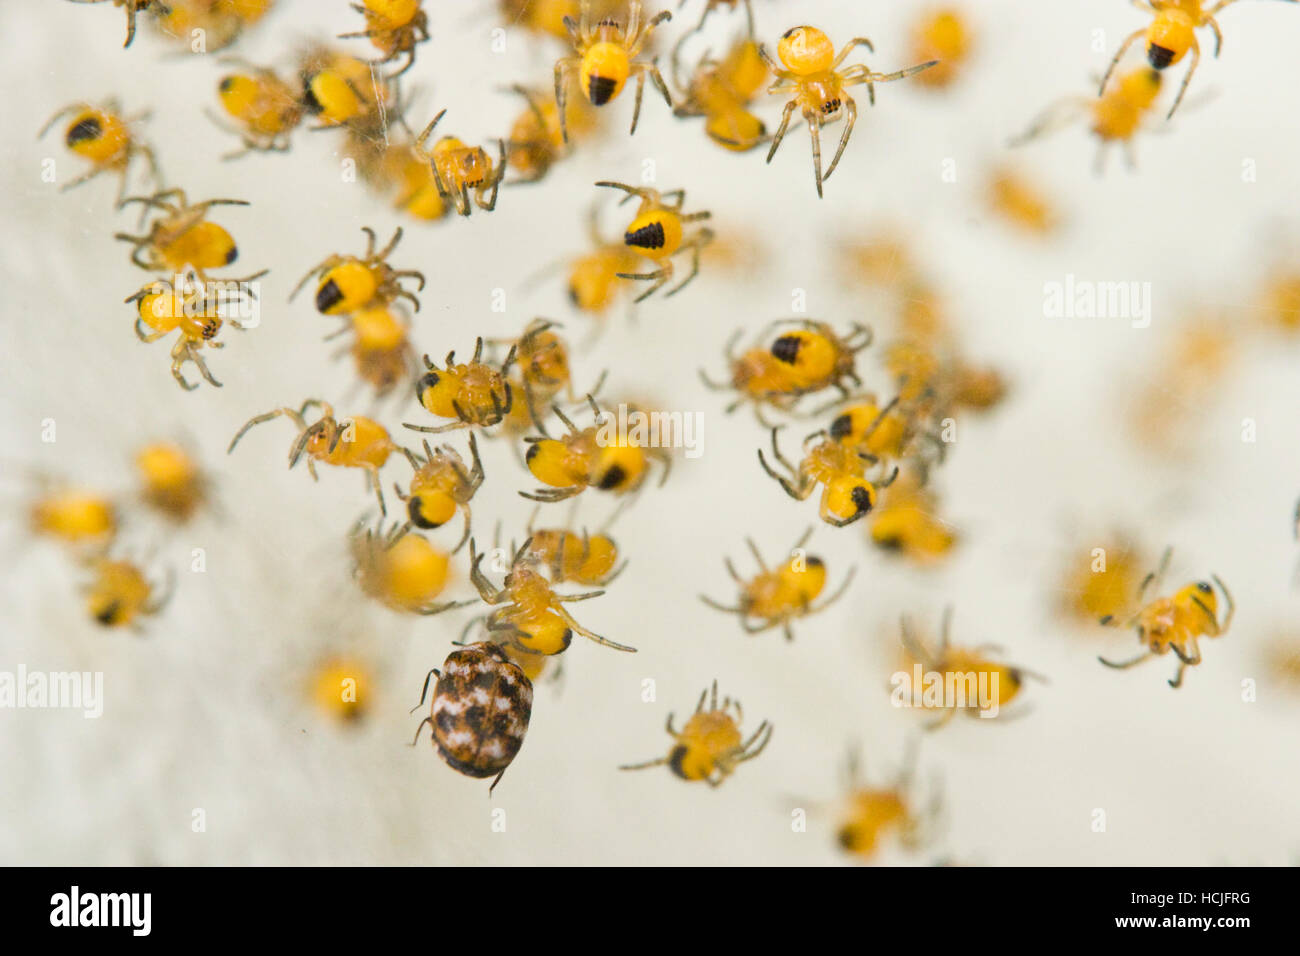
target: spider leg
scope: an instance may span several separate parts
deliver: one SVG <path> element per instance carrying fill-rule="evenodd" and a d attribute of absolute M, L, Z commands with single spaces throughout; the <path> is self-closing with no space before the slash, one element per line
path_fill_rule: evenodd
<path fill-rule="evenodd" d="M 247 422 L 234 437 L 228 447 L 228 455 L 247 431 L 259 424 L 269 421 L 282 415 L 290 416 L 302 421 L 296 410 L 286 408 L 277 409 L 254 417 Z M 305 428 L 305 424 L 301 427 Z"/>
<path fill-rule="evenodd" d="M 1199 43 L 1193 35 L 1191 50 L 1192 54 L 1191 62 L 1182 82 L 1174 102 L 1166 116 L 1166 120 L 1171 118 L 1184 96 L 1192 77 L 1196 70 L 1200 60 L 1200 50 Z"/>
<path fill-rule="evenodd" d="M 1114 662 L 1100 656 L 1097 658 L 1100 662 L 1109 667 L 1116 669 L 1125 669 L 1136 665 L 1146 660 L 1152 655 L 1152 651 L 1146 651 L 1140 655 L 1129 660 L 1121 662 Z"/>
<path fill-rule="evenodd" d="M 213 377 L 200 353 L 191 345 L 187 345 L 185 350 L 190 361 L 195 364 L 203 378 L 215 387 L 222 387 L 220 382 Z M 214 346 L 220 343 L 212 343 Z"/>
<path fill-rule="evenodd" d="M 368 478 L 368 482 L 375 494 L 380 506 L 381 516 L 386 518 L 387 512 L 385 499 L 384 497 L 377 467 L 371 465 L 366 468 Z"/>
<path fill-rule="evenodd" d="M 634 764 L 622 765 L 617 768 L 620 770 L 636 770 L 649 768 L 663 765 L 667 763 L 669 758 L 665 757 Z"/>
<path fill-rule="evenodd" d="M 652 295 L 661 288 L 671 279 L 673 272 L 671 261 L 665 261 L 664 267 L 650 273 L 615 273 L 618 277 L 632 280 L 651 281 L 651 285 L 645 292 L 633 299 L 633 304 L 639 303 Z"/>
<path fill-rule="evenodd" d="M 789 496 L 797 500 L 803 500 L 807 498 L 812 486 L 804 487 L 796 484 L 791 478 L 781 475 L 774 471 L 764 457 L 762 449 L 758 449 L 758 455 L 760 464 L 766 473 L 780 484 Z"/>
<path fill-rule="evenodd" d="M 782 119 L 774 136 L 766 160 L 767 164 L 771 162 L 777 150 L 787 131 L 793 112 L 797 105 L 797 101 L 792 98 L 787 104 L 783 112 Z"/>
<path fill-rule="evenodd" d="M 645 80 L 645 72 L 638 69 L 637 74 L 636 90 L 634 96 L 634 108 L 630 133 L 634 134 L 637 128 L 643 95 Z"/>
<path fill-rule="evenodd" d="M 712 239 L 713 233 L 705 228 L 696 239 L 690 244 L 691 262 L 690 270 L 683 280 L 665 294 L 665 298 L 673 296 L 688 284 L 699 274 L 700 266 L 701 249 Z"/>
<path fill-rule="evenodd" d="M 649 74 L 652 82 L 659 91 L 665 100 L 666 104 L 672 109 L 674 105 L 670 93 L 660 71 L 655 63 L 646 65 L 645 72 Z"/>
<path fill-rule="evenodd" d="M 561 606 L 556 606 L 555 611 L 573 631 L 597 643 L 615 650 L 636 653 L 636 648 L 615 642 L 601 636 L 583 627 Z"/>
<path fill-rule="evenodd" d="M 292 301 L 310 279 L 321 274 L 338 261 L 339 256 L 330 256 L 308 271 L 300 280 L 292 291 L 288 301 Z"/>
<path fill-rule="evenodd" d="M 835 70 L 854 49 L 860 46 L 866 47 L 870 52 L 874 53 L 874 47 L 870 40 L 864 37 L 856 37 L 847 42 L 830 66 L 829 70 Z"/>
<path fill-rule="evenodd" d="M 182 369 L 183 362 L 188 358 L 192 358 L 192 356 L 185 353 L 189 350 L 182 350 L 182 353 L 174 358 L 171 369 L 174 378 L 183 389 L 187 391 L 192 391 L 198 387 L 198 383 L 191 383 L 186 380 L 183 374 Z"/>
<path fill-rule="evenodd" d="M 807 118 L 812 148 L 815 178 L 818 197 L 823 198 L 823 181 L 820 136 L 820 120 L 818 116 L 812 115 Z"/>
<path fill-rule="evenodd" d="M 555 98 L 562 137 L 562 141 L 566 146 L 569 141 L 566 122 L 567 82 L 573 70 L 573 58 L 564 58 L 557 61 L 554 70 L 554 82 Z M 571 18 L 566 18 L 566 27 L 570 26 Z"/>
<path fill-rule="evenodd" d="M 1062 128 L 1075 120 L 1093 105 L 1093 100 L 1081 96 L 1065 98 L 1051 105 L 1037 116 L 1025 132 L 1011 139 L 1007 145 L 1017 147 Z"/>
<path fill-rule="evenodd" d="M 823 178 L 827 181 L 833 173 L 847 145 L 857 119 L 857 111 L 856 104 L 852 97 L 845 94 L 845 102 L 846 120 L 844 129 L 835 154 Z"/>
<path fill-rule="evenodd" d="M 723 604 L 712 599 L 706 595 L 700 594 L 699 599 L 708 606 L 722 612 L 741 615 L 744 614 L 744 609 L 739 607 L 733 607 Z"/>
<path fill-rule="evenodd" d="M 499 157 L 496 174 L 493 179 L 489 200 L 485 202 L 479 202 L 480 208 L 486 211 L 492 211 L 496 203 L 500 185 L 505 173 L 506 163 L 506 151 L 504 141 L 499 139 Z"/>
<path fill-rule="evenodd" d="M 1145 35 L 1146 29 L 1142 28 L 1131 33 L 1124 41 L 1116 52 L 1100 82 L 1098 92 L 1099 97 L 1104 94 L 1109 80 L 1121 59 L 1134 42 Z"/>
<path fill-rule="evenodd" d="M 742 752 L 736 759 L 737 763 L 746 761 L 758 756 L 766 747 L 771 738 L 772 728 L 768 721 L 763 721 L 753 735 L 742 745 Z"/>

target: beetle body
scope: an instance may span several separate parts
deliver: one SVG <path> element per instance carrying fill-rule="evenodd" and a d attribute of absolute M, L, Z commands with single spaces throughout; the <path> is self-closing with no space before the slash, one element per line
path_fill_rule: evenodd
<path fill-rule="evenodd" d="M 529 725 L 533 696 L 532 684 L 522 670 L 495 644 L 480 642 L 454 651 L 447 657 L 436 683 L 429 719 L 434 745 L 440 757 L 456 771 L 473 778 L 500 777 L 519 752 Z"/>

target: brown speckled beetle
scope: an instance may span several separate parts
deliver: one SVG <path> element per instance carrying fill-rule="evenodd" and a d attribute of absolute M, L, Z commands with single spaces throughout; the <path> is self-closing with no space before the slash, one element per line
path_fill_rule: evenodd
<path fill-rule="evenodd" d="M 470 777 L 481 778 L 495 775 L 489 795 L 519 751 L 529 724 L 533 695 L 532 684 L 522 670 L 496 644 L 480 642 L 453 651 L 446 659 L 442 672 L 433 668 L 426 677 L 419 707 L 425 703 L 432 677 L 437 677 L 430 714 L 418 725 L 413 746 L 426 723 L 430 726 L 434 745 L 442 759 L 455 770 Z"/>

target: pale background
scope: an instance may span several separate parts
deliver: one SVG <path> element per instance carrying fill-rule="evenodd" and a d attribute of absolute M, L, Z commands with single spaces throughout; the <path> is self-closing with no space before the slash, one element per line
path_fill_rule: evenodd
<path fill-rule="evenodd" d="M 793 834 L 790 808 L 832 802 L 846 744 L 857 739 L 875 780 L 891 774 L 914 722 L 884 692 L 903 611 L 929 624 L 952 602 L 959 640 L 1005 644 L 1011 659 L 1051 677 L 1026 689 L 1034 712 L 1002 727 L 962 719 L 921 742 L 922 777 L 943 780 L 946 826 L 929 851 L 882 862 L 958 861 L 994 864 L 1287 864 L 1300 852 L 1296 734 L 1300 704 L 1270 683 L 1260 664 L 1265 639 L 1296 613 L 1290 512 L 1300 484 L 1295 351 L 1251 338 L 1200 419 L 1194 457 L 1165 462 L 1135 446 L 1125 415 L 1189 304 L 1246 304 L 1279 249 L 1269 223 L 1297 211 L 1300 96 L 1293 65 L 1300 10 L 1247 2 L 1224 13 L 1224 57 L 1204 60 L 1193 93 L 1216 95 L 1139 144 L 1140 172 L 1092 176 L 1093 142 L 1076 128 L 1017 156 L 1064 206 L 1070 225 L 1053 241 L 1029 241 L 986 214 L 980 195 L 986 168 L 1009 157 L 1004 142 L 1055 96 L 1083 91 L 1123 36 L 1143 22 L 1122 0 L 985 0 L 970 4 L 982 44 L 964 83 L 939 96 L 901 83 L 881 88 L 820 203 L 812 188 L 806 130 L 795 128 L 770 168 L 761 154 L 728 155 L 647 94 L 640 130 L 629 139 L 630 96 L 611 104 L 611 136 L 536 186 L 503 190 L 497 211 L 424 227 L 406 222 L 359 186 L 340 184 L 332 134 L 299 132 L 292 153 L 219 163 L 231 143 L 205 118 L 221 69 L 213 60 L 174 54 L 147 30 L 124 52 L 122 12 L 50 0 L 6 0 L 0 7 L 5 108 L 0 440 L 6 471 L 1 669 L 104 670 L 107 706 L 97 722 L 73 712 L 0 712 L 0 860 L 9 863 L 404 863 L 830 864 L 841 862 L 825 815 Z M 584 241 L 584 217 L 598 178 L 636 180 L 646 159 L 725 230 L 750 233 L 771 258 L 747 279 L 706 274 L 675 300 L 649 302 L 575 360 L 580 386 L 608 366 L 612 389 L 706 414 L 704 455 L 638 501 L 615 528 L 632 564 L 604 598 L 578 606 L 587 626 L 641 649 L 634 657 L 574 639 L 561 686 L 540 684 L 527 744 L 494 795 L 409 743 L 422 676 L 442 661 L 465 616 L 410 620 L 366 602 L 350 582 L 343 534 L 370 502 L 358 474 L 325 472 L 319 485 L 283 466 L 289 426 L 265 425 L 228 460 L 224 446 L 248 416 L 313 394 L 343 403 L 353 383 L 307 299 L 285 304 L 298 275 L 329 252 L 358 250 L 361 225 L 409 228 L 395 262 L 428 273 L 415 343 L 437 356 L 545 314 L 583 337 L 558 280 L 524 281 Z M 861 528 L 817 527 L 812 543 L 836 575 L 859 565 L 850 595 L 786 644 L 775 634 L 752 638 L 695 599 L 700 590 L 729 599 L 724 552 L 743 562 L 747 532 L 770 554 L 789 545 L 816 516 L 763 477 L 753 457 L 763 431 L 697 382 L 697 367 L 720 370 L 722 344 L 734 328 L 788 315 L 792 288 L 807 289 L 810 315 L 891 323 L 840 282 L 834 242 L 897 224 L 950 300 L 968 351 L 1005 369 L 1015 391 L 993 416 L 966 423 L 937 484 L 965 542 L 946 566 L 926 574 L 868 549 Z M 181 393 L 167 373 L 167 344 L 138 344 L 123 299 L 146 280 L 110 236 L 135 218 L 114 213 L 111 177 L 64 195 L 39 177 L 46 156 L 68 177 L 82 166 L 37 129 L 67 101 L 112 96 L 155 115 L 147 128 L 168 178 L 197 198 L 235 195 L 253 204 L 219 215 L 240 243 L 240 272 L 265 267 L 263 323 L 207 357 L 223 388 Z M 176 535 L 137 521 L 127 542 L 180 572 L 177 598 L 143 638 L 99 631 L 82 612 L 76 570 L 53 545 L 32 543 L 21 527 L 25 467 L 44 467 L 115 491 L 129 487 L 129 452 L 147 438 L 187 436 L 214 473 L 226 519 L 209 518 Z M 1129 654 L 1129 639 L 1065 624 L 1052 613 L 1061 563 L 1098 531 L 1121 525 L 1176 549 L 1175 580 L 1220 573 L 1240 604 L 1235 627 L 1172 692 L 1172 657 L 1120 674 L 1099 666 L 1095 653 Z M 488 4 L 429 3 L 434 36 L 410 74 L 418 125 L 446 105 L 446 127 L 475 142 L 504 132 L 519 104 L 495 89 L 516 79 L 545 83 L 558 47 L 510 31 L 505 54 L 490 53 Z M 687 712 L 711 677 L 776 728 L 769 750 L 715 792 L 659 770 L 621 775 L 615 765 L 666 753 L 665 711 Z M 766 41 L 800 21 L 876 41 L 875 69 L 906 64 L 906 28 L 919 3 L 754 2 Z M 1152 281 L 1157 318 L 1147 331 L 1117 320 L 1045 320 L 1041 285 L 1071 272 L 1088 279 Z M 302 682 L 318 657 L 343 649 L 372 660 L 380 675 L 378 709 L 361 729 L 336 729 L 306 703 Z M 281 61 L 299 40 L 359 28 L 345 2 L 287 1 L 236 48 L 255 62 Z M 502 443 L 485 443 L 489 480 L 473 504 L 483 538 L 500 518 L 517 533 L 532 506 L 514 493 L 533 484 Z M 396 429 L 415 407 L 401 402 L 380 413 Z M 875 354 L 865 355 L 867 384 L 885 388 Z M 1260 701 L 1241 702 L 1242 679 L 1259 678 Z M 207 573 L 186 570 L 194 547 L 207 549 Z M 695 2 L 669 28 L 674 36 L 699 16 Z M 57 444 L 40 443 L 44 418 L 57 420 Z M 1258 422 L 1258 442 L 1240 441 L 1242 418 Z M 507 290 L 507 313 L 489 311 L 495 287 Z M 190 832 L 192 809 L 206 809 L 207 832 Z M 590 524 L 608 512 L 602 500 L 584 503 Z M 1093 808 L 1107 811 L 1107 833 L 1091 831 Z M 1242 182 L 1243 159 L 1257 161 L 1258 182 Z M 506 833 L 490 831 L 493 809 L 506 810 Z M 658 685 L 654 704 L 640 698 L 647 677 Z M 717 44 L 739 21 L 717 18 Z M 951 157 L 958 181 L 939 178 Z"/>

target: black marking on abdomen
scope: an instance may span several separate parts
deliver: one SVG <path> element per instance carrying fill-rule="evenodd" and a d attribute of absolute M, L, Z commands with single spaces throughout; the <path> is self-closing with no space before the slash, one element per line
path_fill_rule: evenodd
<path fill-rule="evenodd" d="M 664 228 L 661 222 L 653 222 L 634 231 L 625 233 L 625 244 L 634 247 L 650 249 L 662 249 L 665 244 Z"/>
<path fill-rule="evenodd" d="M 316 298 L 316 306 L 319 312 L 325 313 L 343 299 L 343 294 L 337 283 L 332 278 L 319 288 Z"/>
<path fill-rule="evenodd" d="M 1155 44 L 1151 44 L 1148 48 L 1148 59 L 1151 66 L 1158 70 L 1162 70 L 1170 65 L 1174 57 L 1174 52 L 1167 48 L 1159 46 Z"/>
<path fill-rule="evenodd" d="M 669 765 L 670 769 L 674 774 L 683 779 L 689 779 L 686 775 L 684 768 L 684 760 L 688 751 L 686 745 L 677 745 L 671 752 L 669 758 Z"/>
<path fill-rule="evenodd" d="M 802 339 L 794 335 L 784 335 L 775 340 L 770 349 L 771 354 L 777 359 L 787 364 L 795 364 L 802 344 Z"/>
<path fill-rule="evenodd" d="M 627 475 L 626 471 L 619 465 L 613 465 L 602 477 L 598 487 L 604 490 L 608 490 L 618 487 L 626 479 Z"/>
<path fill-rule="evenodd" d="M 591 75 L 588 82 L 588 96 L 593 105 L 598 106 L 604 105 L 612 99 L 618 85 L 617 81 L 611 78 Z"/>
<path fill-rule="evenodd" d="M 66 144 L 71 147 L 78 143 L 98 139 L 102 134 L 102 126 L 97 118 L 91 117 L 82 120 L 73 125 L 68 131 L 66 137 Z"/>
<path fill-rule="evenodd" d="M 310 85 L 312 77 L 303 72 L 301 79 L 304 91 L 302 100 L 303 104 L 307 111 L 313 114 L 319 114 L 323 112 L 323 106 L 316 97 Z"/>
<path fill-rule="evenodd" d="M 423 516 L 422 509 L 422 499 L 418 496 L 412 496 L 408 502 L 408 514 L 413 525 L 422 529 L 433 529 L 441 526 L 437 523 L 429 520 Z"/>

